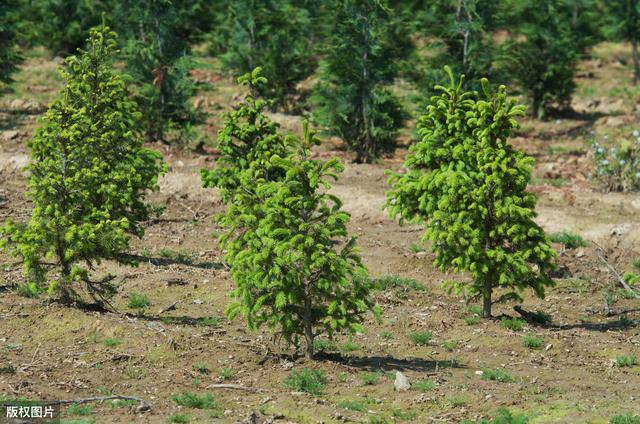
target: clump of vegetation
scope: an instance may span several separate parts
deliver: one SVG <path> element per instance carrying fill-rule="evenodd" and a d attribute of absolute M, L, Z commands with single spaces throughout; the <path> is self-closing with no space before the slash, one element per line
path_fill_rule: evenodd
<path fill-rule="evenodd" d="M 638 364 L 638 359 L 636 355 L 626 355 L 618 354 L 620 355 L 616 355 L 616 366 L 620 368 L 624 367 L 628 367 L 630 368 Z"/>
<path fill-rule="evenodd" d="M 564 231 L 560 232 L 554 233 L 549 236 L 550 241 L 561 244 L 567 249 L 575 249 L 579 247 L 584 247 L 588 245 L 583 238 L 579 235 L 574 233 Z"/>
<path fill-rule="evenodd" d="M 230 367 L 222 367 L 218 372 L 218 376 L 223 380 L 227 380 L 232 378 L 235 374 L 234 370 Z"/>
<path fill-rule="evenodd" d="M 500 323 L 503 328 L 508 329 L 514 331 L 521 331 L 526 323 L 524 321 L 518 318 L 504 317 L 502 317 Z"/>
<path fill-rule="evenodd" d="M 353 342 L 352 337 L 349 337 L 348 339 L 339 345 L 338 349 L 343 353 L 347 353 L 355 351 L 360 349 L 360 347 L 357 343 Z"/>
<path fill-rule="evenodd" d="M 425 332 L 415 332 L 411 333 L 410 338 L 413 343 L 417 345 L 422 346 L 428 345 L 431 340 L 433 335 L 432 332 L 427 331 Z"/>
<path fill-rule="evenodd" d="M 421 380 L 418 380 L 412 384 L 412 388 L 419 391 L 424 393 L 425 392 L 432 391 L 435 389 L 436 385 L 433 381 L 429 380 L 423 380 L 425 379 Z"/>
<path fill-rule="evenodd" d="M 182 394 L 176 395 L 172 395 L 171 398 L 177 405 L 197 409 L 215 409 L 219 408 L 219 404 L 216 400 L 214 394 L 210 393 L 205 393 L 201 395 L 196 394 L 189 392 L 183 392 Z"/>
<path fill-rule="evenodd" d="M 176 414 L 174 415 L 173 415 L 168 418 L 168 422 L 172 424 L 188 424 L 191 420 L 189 415 L 185 414 Z"/>
<path fill-rule="evenodd" d="M 432 240 L 432 248 L 436 254 L 435 265 L 442 270 L 449 269 L 458 272 L 469 271 L 472 276 L 471 284 L 452 281 L 447 284 L 451 292 L 465 294 L 466 299 L 483 298 L 483 317 L 490 317 L 493 301 L 492 294 L 497 287 L 510 290 L 496 301 L 521 300 L 520 292 L 530 286 L 538 296 L 543 296 L 545 287 L 553 284 L 549 274 L 553 268 L 556 255 L 550 246 L 543 230 L 534 222 L 536 195 L 525 190 L 532 174 L 533 159 L 514 149 L 507 141 L 517 125 L 516 118 L 524 114 L 524 107 L 506 99 L 506 87 L 500 86 L 497 92 L 492 91 L 487 80 L 482 79 L 482 95 L 462 90 L 464 78 L 456 79 L 448 68 L 450 82 L 447 87 L 438 86 L 439 94 L 433 97 L 425 115 L 420 118 L 418 128 L 422 140 L 412 147 L 404 163 L 409 172 L 401 174 L 390 172 L 392 190 L 388 193 L 385 205 L 392 216 L 399 216 L 401 221 L 422 221 L 425 226 L 425 238 Z"/>
<path fill-rule="evenodd" d="M 301 371 L 293 370 L 290 374 L 284 381 L 285 387 L 293 391 L 304 392 L 314 395 L 320 395 L 324 390 L 328 381 L 326 376 L 322 370 L 315 370 L 307 368 L 303 368 Z"/>
<path fill-rule="evenodd" d="M 481 419 L 475 422 L 478 424 L 528 424 L 529 420 L 525 414 L 513 413 L 507 409 L 501 407 L 497 412 L 496 416 L 492 419 Z M 463 424 L 472 424 L 472 421 L 464 421 Z"/>
<path fill-rule="evenodd" d="M 111 338 L 106 338 L 102 340 L 103 344 L 108 347 L 114 347 L 120 345 L 122 342 L 122 340 L 118 338 L 113 337 Z"/>
<path fill-rule="evenodd" d="M 366 403 L 362 401 L 350 400 L 340 400 L 336 405 L 337 407 L 349 410 L 360 412 L 365 412 L 367 409 Z"/>
<path fill-rule="evenodd" d="M 34 204 L 30 222 L 17 224 L 10 220 L 0 231 L 7 239 L 1 241 L 0 246 L 23 258 L 27 281 L 41 287 L 47 280 L 47 262 L 54 260 L 60 275 L 48 284 L 49 293 L 60 295 L 64 303 L 78 300 L 77 286 L 83 283 L 86 290 L 97 302 L 104 302 L 114 291 L 108 280 L 94 281 L 90 279 L 89 270 L 103 259 L 126 261 L 121 255 L 129 246 L 130 235 L 143 236 L 142 222 L 149 218 L 151 207 L 143 201 L 146 191 L 157 188 L 158 175 L 166 170 L 159 153 L 143 148 L 143 141 L 137 130 L 140 116 L 125 87 L 123 75 L 111 68 L 115 57 L 116 35 L 105 26 L 91 31 L 87 49 L 66 59 L 66 66 L 61 72 L 67 83 L 59 98 L 52 103 L 30 144 L 31 154 L 28 196 Z"/>
<path fill-rule="evenodd" d="M 537 349 L 541 347 L 544 341 L 544 337 L 538 337 L 530 335 L 524 335 L 522 341 L 523 339 L 523 346 L 532 349 Z"/>
<path fill-rule="evenodd" d="M 12 74 L 17 70 L 17 66 L 21 60 L 21 56 L 16 47 L 17 42 L 18 30 L 13 14 L 17 12 L 19 3 L 12 1 L 5 1 L 0 6 L 0 90 L 4 89 L 5 85 L 12 81 Z"/>
<path fill-rule="evenodd" d="M 338 350 L 338 346 L 337 344 L 334 340 L 328 339 L 320 339 L 316 338 L 314 341 L 314 349 L 317 351 L 334 351 Z"/>
<path fill-rule="evenodd" d="M 147 295 L 143 293 L 133 292 L 129 294 L 128 307 L 132 309 L 144 309 L 150 306 L 151 303 Z"/>
<path fill-rule="evenodd" d="M 193 363 L 193 368 L 197 371 L 203 374 L 208 374 L 210 370 L 209 365 L 203 362 Z"/>
<path fill-rule="evenodd" d="M 196 322 L 198 326 L 203 327 L 216 327 L 220 326 L 220 319 L 217 317 L 210 316 L 212 317 L 205 317 L 199 318 Z"/>
<path fill-rule="evenodd" d="M 93 414 L 94 412 L 91 407 L 90 405 L 72 404 L 67 409 L 67 414 L 70 415 L 84 416 Z"/>
<path fill-rule="evenodd" d="M 466 324 L 470 326 L 475 325 L 481 322 L 481 318 L 478 316 L 469 316 L 464 318 L 464 320 Z"/>
<path fill-rule="evenodd" d="M 453 352 L 454 350 L 458 349 L 459 345 L 459 341 L 457 340 L 448 340 L 442 343 L 445 350 L 449 352 Z"/>
<path fill-rule="evenodd" d="M 640 190 L 640 136 L 636 136 L 634 140 L 623 140 L 617 145 L 607 147 L 594 140 L 591 143 L 594 155 L 595 165 L 595 173 L 593 177 L 602 184 L 603 188 L 607 191 L 636 191 Z"/>
<path fill-rule="evenodd" d="M 376 371 L 374 372 L 362 372 L 358 374 L 358 377 L 363 385 L 373 385 L 377 384 L 382 374 L 381 372 Z"/>
<path fill-rule="evenodd" d="M 388 290 L 392 288 L 411 289 L 418 291 L 426 291 L 426 286 L 422 283 L 419 282 L 414 279 L 401 277 L 399 276 L 391 275 L 386 277 L 376 278 L 370 279 L 370 284 L 377 290 L 383 291 Z"/>
<path fill-rule="evenodd" d="M 496 381 L 500 382 L 507 383 L 514 381 L 513 377 L 511 375 L 508 371 L 500 369 L 496 369 L 494 370 L 486 368 L 482 368 L 482 374 L 481 379 L 483 380 Z"/>
<path fill-rule="evenodd" d="M 630 413 L 629 414 L 619 415 L 612 417 L 609 422 L 611 424 L 640 424 L 640 415 L 634 415 Z"/>

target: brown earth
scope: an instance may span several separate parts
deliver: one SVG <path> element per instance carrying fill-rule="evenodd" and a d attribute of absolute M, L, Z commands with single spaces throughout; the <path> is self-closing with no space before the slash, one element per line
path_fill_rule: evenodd
<path fill-rule="evenodd" d="M 610 316 L 604 314 L 602 290 L 618 287 L 593 245 L 569 251 L 555 245 L 560 254 L 557 284 L 542 301 L 527 293 L 522 308 L 547 312 L 553 319 L 549 325 L 528 324 L 520 331 L 507 330 L 495 319 L 467 325 L 464 303 L 441 288 L 442 280 L 466 278 L 459 275 L 445 275 L 432 266 L 432 253 L 412 252 L 421 239 L 420 226 L 398 226 L 381 208 L 387 187 L 384 169 L 401 169 L 405 148 L 375 165 L 354 165 L 331 139 L 316 153 L 321 156 L 340 155 L 347 167 L 334 189 L 352 216 L 351 231 L 358 235 L 364 261 L 373 277 L 397 275 L 422 282 L 427 290 L 391 290 L 376 297 L 384 312 L 381 323 L 370 320 L 363 334 L 337 340 L 337 351 L 323 354 L 314 363 L 295 356 L 292 350 L 274 343 L 267 331 L 248 332 L 240 319 L 229 323 L 223 315 L 232 283 L 212 234 L 216 229 L 211 217 L 223 207 L 214 191 L 200 188 L 198 169 L 212 166 L 213 157 L 155 144 L 172 167 L 150 199 L 168 206 L 161 218 L 147 224 L 145 239 L 133 243 L 132 251 L 143 259 L 135 269 L 104 263 L 95 276 L 114 275 L 118 291 L 112 302 L 118 313 L 89 311 L 57 305 L 45 298 L 30 299 L 16 295 L 14 287 L 24 281 L 16 258 L 0 256 L 0 392 L 5 398 L 76 399 L 109 393 L 142 397 L 152 405 L 148 412 L 136 412 L 135 405 L 91 404 L 94 417 L 68 417 L 66 422 L 159 423 L 176 414 L 188 414 L 193 422 L 241 423 L 253 410 L 275 423 L 385 422 L 452 422 L 494 415 L 498 407 L 526 413 L 533 423 L 605 423 L 613 415 L 627 411 L 640 413 L 640 366 L 621 368 L 615 366 L 616 355 L 640 355 L 640 302 L 619 297 Z M 583 63 L 574 116 L 544 122 L 525 120 L 514 143 L 537 159 L 531 190 L 538 194 L 538 222 L 549 232 L 568 230 L 605 247 L 609 260 L 619 271 L 632 269 L 630 263 L 640 256 L 640 195 L 601 192 L 588 177 L 592 165 L 584 139 L 590 135 L 626 135 L 638 126 L 636 108 L 640 92 L 616 94 L 617 87 L 629 87 L 630 68 L 617 65 L 618 58 L 628 52 L 619 45 L 604 45 L 595 50 L 593 59 Z M 0 222 L 28 219 L 30 205 L 24 196 L 25 178 L 21 169 L 28 161 L 27 141 L 37 125 L 36 118 L 61 84 L 54 76 L 57 61 L 35 56 L 24 64 L 15 90 L 0 100 Z M 215 86 L 196 100 L 213 114 L 207 130 L 212 135 L 219 126 L 219 113 L 239 95 L 229 78 L 216 73 L 200 76 Z M 292 370 L 305 367 L 324 370 L 329 380 L 324 394 L 316 397 L 287 390 L 282 383 Z M 170 396 L 184 392 L 215 393 L 216 409 L 200 410 L 177 406 Z M 137 313 L 126 306 L 131 292 L 146 293 L 153 304 L 143 313 Z M 512 382 L 484 381 L 477 371 L 486 368 L 506 370 L 512 377 Z M 402 371 L 415 387 L 405 392 L 394 392 L 394 372 Z M 433 331 L 433 338 L 427 346 L 417 346 L 409 336 L 419 331 Z M 299 118 L 280 114 L 276 118 L 287 130 L 300 131 Z M 539 350 L 523 347 L 523 335 L 543 336 L 544 342 Z M 382 371 L 376 384 L 362 384 L 363 372 Z M 433 388 L 421 393 L 415 386 L 417 380 L 431 380 Z M 499 305 L 494 314 L 516 316 L 510 305 Z M 209 387 L 222 382 L 250 389 Z M 196 371 L 193 364 L 206 364 L 207 372 Z M 200 319 L 214 316 L 208 325 Z"/>

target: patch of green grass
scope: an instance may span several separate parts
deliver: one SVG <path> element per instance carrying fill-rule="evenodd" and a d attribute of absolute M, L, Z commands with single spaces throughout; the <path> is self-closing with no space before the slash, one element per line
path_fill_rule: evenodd
<path fill-rule="evenodd" d="M 192 365 L 195 370 L 203 374 L 205 374 L 209 373 L 210 370 L 208 365 L 206 363 L 202 362 L 197 362 L 199 363 L 195 363 Z"/>
<path fill-rule="evenodd" d="M 619 415 L 612 417 L 609 422 L 611 424 L 640 424 L 640 415 L 632 415 L 630 412 L 629 414 Z"/>
<path fill-rule="evenodd" d="M 333 351 L 337 351 L 338 349 L 337 343 L 333 340 L 327 339 L 316 338 L 313 343 L 315 351 L 326 351 L 324 352 Z"/>
<path fill-rule="evenodd" d="M 635 299 L 636 297 L 634 293 L 624 288 L 619 288 L 616 293 L 618 297 L 622 298 L 623 299 Z"/>
<path fill-rule="evenodd" d="M 500 408 L 502 409 L 498 409 L 497 414 L 494 418 L 490 420 L 485 419 L 481 419 L 476 423 L 481 424 L 528 424 L 529 420 L 526 415 L 522 414 L 515 414 L 504 408 Z M 471 424 L 471 421 L 464 421 L 463 424 Z"/>
<path fill-rule="evenodd" d="M 411 243 L 409 246 L 409 250 L 414 253 L 419 253 L 424 251 L 424 247 L 420 244 L 415 243 Z"/>
<path fill-rule="evenodd" d="M 425 332 L 413 332 L 410 336 L 411 341 L 415 344 L 417 345 L 424 346 L 428 344 L 431 340 L 433 335 L 432 332 L 427 331 Z"/>
<path fill-rule="evenodd" d="M 220 326 L 220 319 L 217 317 L 212 316 L 210 317 L 203 317 L 198 319 L 197 321 L 197 325 L 201 327 L 216 327 Z"/>
<path fill-rule="evenodd" d="M 175 414 L 177 415 L 173 415 L 168 418 L 168 423 L 173 424 L 188 424 L 190 421 L 190 416 L 185 414 Z"/>
<path fill-rule="evenodd" d="M 459 407 L 467 405 L 468 402 L 466 398 L 462 396 L 458 395 L 452 395 L 447 398 L 447 402 L 452 406 L 450 407 Z"/>
<path fill-rule="evenodd" d="M 465 320 L 466 325 L 470 326 L 475 325 L 481 322 L 481 318 L 477 316 L 467 316 L 469 317 L 465 317 L 464 322 Z"/>
<path fill-rule="evenodd" d="M 517 318 L 502 317 L 501 322 L 501 326 L 506 329 L 508 329 L 514 331 L 521 331 L 524 326 L 525 322 L 521 319 Z"/>
<path fill-rule="evenodd" d="M 417 381 L 413 383 L 412 387 L 417 390 L 424 393 L 425 392 L 432 391 L 434 390 L 436 386 L 435 382 L 434 382 L 430 380 L 422 379 L 424 380 L 417 380 Z"/>
<path fill-rule="evenodd" d="M 210 393 L 206 393 L 199 395 L 189 392 L 184 392 L 179 395 L 173 395 L 171 398 L 177 405 L 190 408 L 199 409 L 215 409 L 219 407 L 219 405 L 215 398 L 214 394 Z"/>
<path fill-rule="evenodd" d="M 68 407 L 66 412 L 68 415 L 75 416 L 84 416 L 91 415 L 94 413 L 90 405 L 73 404 Z"/>
<path fill-rule="evenodd" d="M 544 341 L 544 337 L 538 337 L 530 335 L 524 335 L 522 341 L 523 339 L 523 346 L 528 348 L 531 349 L 537 349 L 541 347 Z"/>
<path fill-rule="evenodd" d="M 339 351 L 345 353 L 352 352 L 360 349 L 359 345 L 353 342 L 351 337 L 349 337 L 347 341 L 343 342 L 339 347 Z"/>
<path fill-rule="evenodd" d="M 393 332 L 386 330 L 385 330 L 379 335 L 384 339 L 389 340 L 394 338 L 395 336 Z"/>
<path fill-rule="evenodd" d="M 145 377 L 146 375 L 146 371 L 142 368 L 132 366 L 128 366 L 126 370 L 126 374 L 130 379 L 139 380 Z"/>
<path fill-rule="evenodd" d="M 399 421 L 404 421 L 416 419 L 417 413 L 413 411 L 409 411 L 397 408 L 392 411 L 392 417 Z"/>
<path fill-rule="evenodd" d="M 514 380 L 510 373 L 508 371 L 500 369 L 495 369 L 495 370 L 484 368 L 482 370 L 483 373 L 481 377 L 482 380 L 495 381 L 506 383 L 511 382 Z"/>
<path fill-rule="evenodd" d="M 390 422 L 385 416 L 379 415 L 374 415 L 370 417 L 369 418 L 369 424 L 389 424 Z"/>
<path fill-rule="evenodd" d="M 469 305 L 465 307 L 465 311 L 469 314 L 478 316 L 482 316 L 483 310 L 483 309 L 481 305 Z"/>
<path fill-rule="evenodd" d="M 23 284 L 18 285 L 16 291 L 18 295 L 28 298 L 36 298 L 43 292 L 34 282 L 28 282 Z"/>
<path fill-rule="evenodd" d="M 118 338 L 106 338 L 102 341 L 105 346 L 110 347 L 114 347 L 119 345 L 123 342 Z"/>
<path fill-rule="evenodd" d="M 144 309 L 150 306 L 151 302 L 146 294 L 133 292 L 129 294 L 128 307 L 132 309 Z"/>
<path fill-rule="evenodd" d="M 163 324 L 168 325 L 175 323 L 175 318 L 166 316 L 162 316 L 161 318 L 160 316 L 160 320 Z"/>
<path fill-rule="evenodd" d="M 636 259 L 633 263 L 633 266 L 638 269 L 640 270 L 640 259 Z"/>
<path fill-rule="evenodd" d="M 222 367 L 218 372 L 219 377 L 223 380 L 227 380 L 233 377 L 235 373 L 233 369 L 230 367 Z"/>
<path fill-rule="evenodd" d="M 616 366 L 620 368 L 623 367 L 628 367 L 630 368 L 634 366 L 638 363 L 637 356 L 635 355 L 617 355 L 616 358 Z"/>
<path fill-rule="evenodd" d="M 387 276 L 375 279 L 371 279 L 371 283 L 374 289 L 381 290 L 387 290 L 393 288 L 401 288 L 412 289 L 418 291 L 426 291 L 426 286 L 419 282 L 414 279 L 405 278 L 393 275 L 389 275 L 391 276 Z"/>
<path fill-rule="evenodd" d="M 381 377 L 382 373 L 377 371 L 375 372 L 361 372 L 357 375 L 359 379 L 363 385 L 374 385 L 378 383 L 380 377 Z"/>
<path fill-rule="evenodd" d="M 586 241 L 579 235 L 577 234 L 565 231 L 554 233 L 549 236 L 549 238 L 552 242 L 561 244 L 567 249 L 574 249 L 580 247 L 586 247 L 587 245 Z"/>
<path fill-rule="evenodd" d="M 459 341 L 457 340 L 448 340 L 443 342 L 443 348 L 448 352 L 452 352 L 459 348 Z"/>
<path fill-rule="evenodd" d="M 59 421 L 59 424 L 96 424 L 96 421 L 94 417 L 87 417 L 85 418 L 69 420 L 63 420 Z"/>
<path fill-rule="evenodd" d="M 289 376 L 284 381 L 284 386 L 292 391 L 305 392 L 314 395 L 320 395 L 324 390 L 328 381 L 326 376 L 323 371 L 305 368 L 300 371 L 292 370 Z"/>
<path fill-rule="evenodd" d="M 562 187 L 568 184 L 569 183 L 566 179 L 560 178 L 532 178 L 531 183 L 535 185 L 542 185 L 547 184 L 551 185 L 555 187 Z"/>
<path fill-rule="evenodd" d="M 336 405 L 337 407 L 353 411 L 361 412 L 365 412 L 367 409 L 366 403 L 362 401 L 350 400 L 340 400 Z"/>

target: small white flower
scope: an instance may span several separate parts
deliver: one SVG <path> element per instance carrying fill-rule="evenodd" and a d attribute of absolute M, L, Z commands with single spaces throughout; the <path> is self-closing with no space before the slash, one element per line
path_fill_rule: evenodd
<path fill-rule="evenodd" d="M 604 148 L 600 147 L 598 147 L 597 151 L 598 153 L 602 153 L 604 152 Z"/>
<path fill-rule="evenodd" d="M 602 161 L 602 164 L 606 166 L 607 165 L 609 164 L 609 161 L 605 159 L 605 160 Z"/>
<path fill-rule="evenodd" d="M 608 140 L 609 136 L 608 138 L 608 135 L 604 135 L 604 140 Z"/>
<path fill-rule="evenodd" d="M 626 163 L 625 160 L 621 160 L 619 161 L 620 165 L 624 165 Z"/>
<path fill-rule="evenodd" d="M 640 131 L 636 130 L 635 129 L 632 133 L 633 136 L 635 137 L 639 137 L 640 135 Z"/>
<path fill-rule="evenodd" d="M 640 178 L 640 171 L 636 173 L 636 177 L 639 178 Z"/>

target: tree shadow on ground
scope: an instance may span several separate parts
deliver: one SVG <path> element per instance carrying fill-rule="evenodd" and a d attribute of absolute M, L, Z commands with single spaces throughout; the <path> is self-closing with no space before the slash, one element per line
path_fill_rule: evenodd
<path fill-rule="evenodd" d="M 149 263 L 156 266 L 183 265 L 203 269 L 225 269 L 225 264 L 221 262 L 211 261 L 196 261 L 188 257 L 182 255 L 175 257 L 151 257 L 134 254 L 125 254 L 120 256 L 120 258 L 130 262 L 143 263 Z"/>
<path fill-rule="evenodd" d="M 388 371 L 411 371 L 427 373 L 432 372 L 436 372 L 442 369 L 451 368 L 458 368 L 462 369 L 467 367 L 456 360 L 435 360 L 411 357 L 405 358 L 396 358 L 390 355 L 384 356 L 344 356 L 338 353 L 319 352 L 315 355 L 315 359 L 319 361 L 330 362 L 360 369 L 364 371 L 375 371 L 379 370 Z"/>

